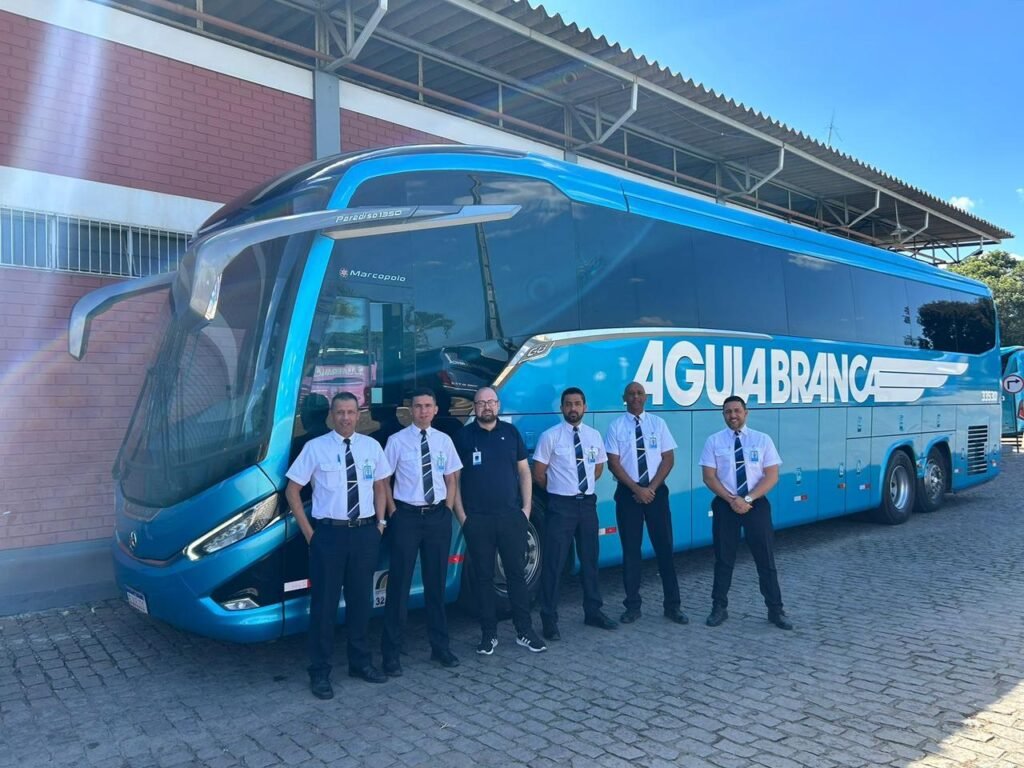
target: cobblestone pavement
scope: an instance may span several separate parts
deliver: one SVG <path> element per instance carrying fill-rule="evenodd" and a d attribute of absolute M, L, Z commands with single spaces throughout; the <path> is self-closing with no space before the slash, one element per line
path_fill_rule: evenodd
<path fill-rule="evenodd" d="M 452 673 L 430 663 L 422 626 L 411 630 L 421 642 L 405 661 L 406 676 L 375 686 L 335 674 L 337 698 L 321 703 L 308 693 L 302 637 L 254 647 L 228 645 L 185 634 L 134 613 L 119 600 L 0 619 L 0 768 L 40 766 L 453 766 L 644 765 L 798 768 L 802 766 L 1024 766 L 1024 625 L 1024 530 L 1018 520 L 1024 456 L 1004 452 L 1004 475 L 996 482 L 949 499 L 942 511 L 890 529 L 849 517 L 778 534 L 778 558 L 783 589 L 795 632 L 781 632 L 766 622 L 749 556 L 738 563 L 728 623 L 714 629 L 704 627 L 712 570 L 708 549 L 677 556 L 685 605 L 695 620 L 687 627 L 674 626 L 659 615 L 660 586 L 652 563 L 644 570 L 648 613 L 636 624 L 609 633 L 583 626 L 578 587 L 569 583 L 563 595 L 562 641 L 540 655 L 515 646 L 510 625 L 503 623 L 497 653 L 487 659 L 471 652 L 479 633 L 474 622 L 452 611 L 453 646 L 464 662 Z M 622 591 L 618 568 L 601 574 L 608 611 L 617 617 Z"/>

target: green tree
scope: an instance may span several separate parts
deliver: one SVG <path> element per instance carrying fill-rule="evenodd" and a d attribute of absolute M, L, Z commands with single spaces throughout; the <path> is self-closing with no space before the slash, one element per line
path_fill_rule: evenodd
<path fill-rule="evenodd" d="M 990 287 L 998 310 L 1001 330 L 1001 345 L 1024 345 L 1024 261 L 1013 258 L 1008 252 L 1001 250 L 991 250 L 980 255 L 949 266 L 949 271 L 984 282 Z"/>

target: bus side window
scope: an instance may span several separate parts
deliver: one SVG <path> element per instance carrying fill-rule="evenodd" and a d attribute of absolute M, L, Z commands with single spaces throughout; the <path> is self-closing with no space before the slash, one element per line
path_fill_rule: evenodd
<path fill-rule="evenodd" d="M 578 278 L 579 282 L 581 326 L 585 328 L 663 327 L 696 327 L 697 319 L 690 230 L 681 226 L 593 206 L 576 205 L 575 210 L 579 248 Z"/>
<path fill-rule="evenodd" d="M 783 282 L 782 263 L 787 254 L 775 248 L 702 231 L 693 231 L 694 259 L 700 322 L 701 327 L 770 334 L 788 334 L 785 291 Z"/>
<path fill-rule="evenodd" d="M 849 266 L 792 252 L 787 254 L 784 266 L 784 273 L 790 332 L 794 336 L 827 337 L 839 340 L 857 341 L 853 296 Z"/>
<path fill-rule="evenodd" d="M 854 289 L 855 319 L 858 339 L 866 343 L 895 346 L 904 346 L 911 333 L 911 324 L 905 281 L 897 277 L 865 269 L 855 268 L 851 270 Z M 893 314 L 888 314 L 883 310 L 888 310 Z"/>

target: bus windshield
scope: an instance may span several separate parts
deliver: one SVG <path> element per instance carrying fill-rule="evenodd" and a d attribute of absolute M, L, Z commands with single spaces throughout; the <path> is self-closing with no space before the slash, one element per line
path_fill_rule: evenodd
<path fill-rule="evenodd" d="M 125 498 L 149 507 L 168 507 L 258 461 L 269 436 L 280 352 L 285 339 L 299 256 L 308 246 L 309 237 L 272 242 L 246 251 L 223 273 L 217 316 L 210 322 L 189 311 L 187 289 L 193 264 L 188 259 L 183 263 L 167 307 L 166 332 L 149 372 L 114 470 Z"/>

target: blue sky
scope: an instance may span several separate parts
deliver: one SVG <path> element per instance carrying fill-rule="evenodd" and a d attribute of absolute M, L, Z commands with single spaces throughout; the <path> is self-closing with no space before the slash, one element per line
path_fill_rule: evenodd
<path fill-rule="evenodd" d="M 1024 256 L 1024 0 L 979 0 L 969 3 L 938 3 L 915 0 L 864 0 L 854 3 L 813 0 L 719 0 L 715 2 L 684 0 L 529 0 L 568 22 L 574 22 L 678 73 L 819 140 L 827 140 L 830 121 L 834 124 L 833 147 L 938 197 L 967 208 L 974 214 L 1018 235 L 998 246 Z"/>

